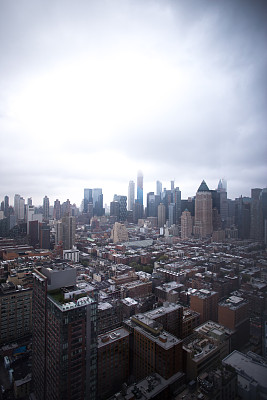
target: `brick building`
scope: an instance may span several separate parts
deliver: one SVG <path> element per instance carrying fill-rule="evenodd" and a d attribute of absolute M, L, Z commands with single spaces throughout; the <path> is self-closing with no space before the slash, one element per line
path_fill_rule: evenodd
<path fill-rule="evenodd" d="M 190 299 L 190 308 L 195 311 L 197 311 L 200 315 L 200 323 L 202 323 L 208 320 L 217 321 L 218 321 L 218 293 L 216 292 L 203 289 L 201 289 L 191 294 Z"/>

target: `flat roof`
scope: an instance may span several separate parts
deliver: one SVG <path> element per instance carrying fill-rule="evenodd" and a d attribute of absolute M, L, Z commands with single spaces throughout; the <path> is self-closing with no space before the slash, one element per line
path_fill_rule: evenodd
<path fill-rule="evenodd" d="M 261 364 L 257 362 L 252 360 L 252 358 L 236 350 L 222 360 L 223 364 L 231 365 L 236 370 L 239 375 L 252 381 L 252 380 L 258 383 L 262 388 L 267 389 L 267 365 Z"/>
<path fill-rule="evenodd" d="M 121 327 L 120 327 L 104 334 L 98 336 L 98 348 L 108 345 L 124 338 L 128 337 L 130 333 L 125 328 Z"/>

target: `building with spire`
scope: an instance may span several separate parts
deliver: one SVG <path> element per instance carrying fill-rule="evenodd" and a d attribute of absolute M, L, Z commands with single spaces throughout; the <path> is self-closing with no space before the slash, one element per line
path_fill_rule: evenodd
<path fill-rule="evenodd" d="M 205 181 L 203 180 L 197 191 L 196 195 L 195 204 L 195 216 L 194 235 L 202 238 L 212 234 L 212 194 L 207 185 Z"/>

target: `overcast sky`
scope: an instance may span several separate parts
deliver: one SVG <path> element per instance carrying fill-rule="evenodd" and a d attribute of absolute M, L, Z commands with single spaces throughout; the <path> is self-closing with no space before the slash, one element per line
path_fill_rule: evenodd
<path fill-rule="evenodd" d="M 216 188 L 220 177 L 227 180 L 229 197 L 234 198 L 240 195 L 250 195 L 251 187 L 267 187 L 267 103 L 266 98 L 267 50 L 267 2 L 258 0 L 106 0 L 0 0 L 0 110 L 1 166 L 0 201 L 7 193 L 13 202 L 14 193 L 33 198 L 34 205 L 41 204 L 45 194 L 53 201 L 57 198 L 81 205 L 84 188 L 103 187 L 104 203 L 110 203 L 114 193 L 127 195 L 129 179 L 136 181 L 137 171 L 142 169 L 144 176 L 144 192 L 156 190 L 156 180 L 161 180 L 165 188 L 170 188 L 170 179 L 181 188 L 183 198 L 194 195 L 203 178 L 211 189 Z"/>

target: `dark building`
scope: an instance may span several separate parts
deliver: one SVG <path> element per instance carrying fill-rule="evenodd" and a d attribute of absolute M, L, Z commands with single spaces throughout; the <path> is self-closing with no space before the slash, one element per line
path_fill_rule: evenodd
<path fill-rule="evenodd" d="M 41 249 L 50 249 L 50 226 L 45 223 L 40 223 L 39 226 L 39 245 Z"/>
<path fill-rule="evenodd" d="M 31 334 L 32 330 L 32 289 L 18 289 L 13 283 L 9 282 L 0 284 L 0 324 L 1 328 L 0 333 L 0 344 L 6 344 L 13 341 L 13 342 Z"/>
<path fill-rule="evenodd" d="M 128 380 L 129 376 L 129 333 L 126 329 L 121 327 L 98 336 L 98 378 L 97 382 L 98 386 L 98 400 L 105 400 L 120 390 L 122 384 Z"/>
<path fill-rule="evenodd" d="M 97 343 L 96 320 L 96 302 L 87 296 L 80 298 L 75 297 L 76 270 L 65 264 L 60 264 L 56 266 L 42 267 L 40 272 L 36 270 L 33 274 L 34 283 L 33 290 L 33 361 L 32 368 L 34 393 L 37 400 L 64 399 L 72 400 L 97 399 Z M 73 295 L 68 291 L 64 293 L 64 286 L 73 288 Z"/>

